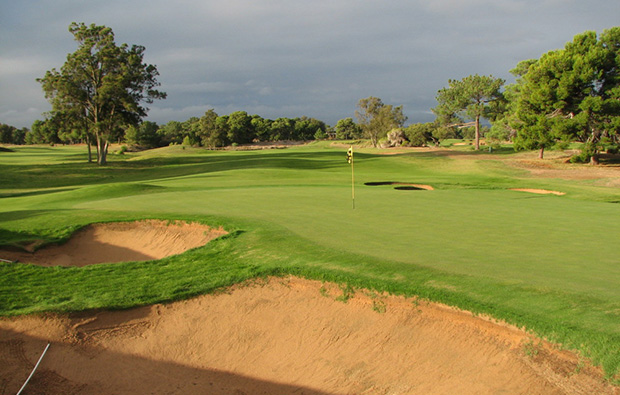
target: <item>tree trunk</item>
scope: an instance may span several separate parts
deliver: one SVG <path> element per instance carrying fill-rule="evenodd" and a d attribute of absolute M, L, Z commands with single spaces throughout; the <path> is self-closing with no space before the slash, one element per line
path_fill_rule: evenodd
<path fill-rule="evenodd" d="M 596 152 L 591 155 L 590 162 L 591 165 L 600 165 L 599 156 L 598 152 Z"/>
<path fill-rule="evenodd" d="M 545 148 L 543 147 L 541 147 L 539 151 L 538 159 L 539 157 L 539 159 L 543 159 L 544 153 Z"/>
<path fill-rule="evenodd" d="M 480 142 L 480 117 L 478 116 L 476 116 L 475 125 L 475 149 L 478 150 L 479 150 L 480 145 L 479 140 Z"/>
<path fill-rule="evenodd" d="M 92 150 L 91 145 L 90 136 L 87 132 L 86 136 L 86 140 L 88 149 L 88 163 L 92 163 Z"/>
<path fill-rule="evenodd" d="M 105 165 L 107 162 L 107 156 L 108 148 L 109 144 L 106 138 L 104 138 L 101 134 L 97 133 L 96 137 L 97 141 L 97 161 L 98 165 Z"/>
<path fill-rule="evenodd" d="M 109 144 L 107 140 L 105 139 L 101 139 L 100 142 L 99 153 L 98 164 L 101 165 L 106 165 L 107 163 L 107 156 Z"/>

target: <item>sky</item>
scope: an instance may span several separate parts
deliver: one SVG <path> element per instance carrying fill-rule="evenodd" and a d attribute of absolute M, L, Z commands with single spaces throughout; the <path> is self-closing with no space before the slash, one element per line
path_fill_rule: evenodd
<path fill-rule="evenodd" d="M 22 0 L 0 2 L 0 122 L 18 127 L 29 127 L 51 109 L 37 80 L 53 68 L 60 69 L 77 45 L 67 28 L 73 22 L 108 26 L 114 31 L 117 44 L 142 45 L 146 47 L 144 61 L 157 67 L 162 90 L 169 96 L 150 105 L 147 120 L 162 124 L 201 116 L 211 108 L 222 116 L 239 110 L 271 119 L 307 116 L 319 119 L 333 126 L 340 119 L 354 117 L 357 101 L 370 96 L 380 97 L 385 104 L 401 105 L 409 123 L 432 121 L 437 91 L 447 86 L 449 79 L 460 79 L 472 74 L 491 75 L 513 82 L 510 72 L 520 61 L 539 57 L 548 51 L 563 48 L 575 35 L 589 30 L 599 32 L 620 25 L 620 2 L 615 0 L 207 0 Z"/>

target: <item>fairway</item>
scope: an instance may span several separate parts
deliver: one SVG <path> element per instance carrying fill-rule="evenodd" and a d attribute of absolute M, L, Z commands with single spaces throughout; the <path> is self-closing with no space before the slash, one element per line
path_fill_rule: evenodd
<path fill-rule="evenodd" d="M 176 146 L 138 153 L 111 156 L 109 165 L 101 168 L 85 163 L 85 147 L 12 147 L 14 152 L 0 152 L 0 244 L 10 246 L 65 240 L 77 229 L 92 223 L 151 219 L 193 221 L 224 229 L 229 233 L 201 247 L 158 261 L 70 268 L 47 268 L 5 262 L 0 265 L 0 313 L 7 316 L 36 312 L 129 307 L 184 299 L 260 276 L 287 274 L 402 295 L 420 297 L 505 321 L 590 358 L 612 381 L 620 366 L 620 267 L 617 248 L 620 235 L 620 168 L 611 166 L 603 175 L 594 168 L 590 177 L 566 177 L 568 166 L 552 159 L 546 160 L 546 169 L 557 167 L 557 177 L 537 174 L 522 163 L 532 163 L 529 153 L 476 153 L 464 149 L 436 150 L 401 150 L 386 156 L 384 150 L 358 149 L 355 158 L 355 209 L 351 200 L 351 170 L 345 159 L 345 149 L 323 142 L 299 147 L 252 151 L 209 151 Z M 365 185 L 389 182 L 430 185 L 434 190 L 397 190 L 394 185 Z M 561 191 L 566 195 L 540 194 L 511 190 L 520 188 Z M 573 165 L 575 170 L 587 175 L 588 166 Z"/>

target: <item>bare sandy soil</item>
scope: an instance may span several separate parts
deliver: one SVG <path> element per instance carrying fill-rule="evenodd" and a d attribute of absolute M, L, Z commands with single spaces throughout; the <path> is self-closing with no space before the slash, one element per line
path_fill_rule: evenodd
<path fill-rule="evenodd" d="M 166 305 L 157 305 L 122 311 L 92 311 L 65 315 L 51 314 L 0 319 L 0 394 L 15 394 L 23 384 L 47 344 L 52 345 L 23 394 L 454 394 L 619 394 L 619 390 L 602 381 L 602 372 L 569 352 L 560 351 L 518 329 L 435 304 L 358 290 L 353 298 L 342 302 L 343 291 L 338 286 L 291 277 L 256 281 L 234 287 L 224 292 Z M 156 259 L 204 244 L 225 231 L 195 224 L 142 221 L 135 223 L 96 225 L 85 228 L 66 244 L 45 249 L 21 258 L 42 264 L 83 265 L 116 260 Z"/>
<path fill-rule="evenodd" d="M 550 190 L 540 189 L 519 188 L 511 188 L 511 190 L 531 193 L 538 194 L 551 194 L 559 196 L 565 195 L 565 193 L 563 192 Z"/>
<path fill-rule="evenodd" d="M 546 343 L 533 339 L 522 331 L 440 305 L 360 291 L 346 302 L 335 300 L 342 292 L 337 286 L 296 278 L 277 278 L 238 286 L 225 292 L 167 305 L 158 305 L 117 312 L 103 311 L 64 315 L 27 316 L 0 319 L 0 393 L 15 394 L 19 389 L 48 342 L 51 346 L 24 393 L 31 394 L 172 394 L 509 394 L 618 394 L 602 381 L 600 371 L 584 363 L 571 353 L 558 351 Z"/>
<path fill-rule="evenodd" d="M 46 247 L 35 252 L 31 252 L 0 249 L 0 258 L 25 263 L 31 263 L 43 266 L 84 266 L 93 264 L 132 261 L 143 261 L 159 259 L 184 252 L 190 249 L 204 245 L 209 241 L 227 233 L 222 228 L 216 229 L 201 224 L 181 222 L 169 223 L 165 221 L 147 220 L 134 222 L 94 224 L 86 227 L 75 233 L 67 243 L 60 245 Z"/>

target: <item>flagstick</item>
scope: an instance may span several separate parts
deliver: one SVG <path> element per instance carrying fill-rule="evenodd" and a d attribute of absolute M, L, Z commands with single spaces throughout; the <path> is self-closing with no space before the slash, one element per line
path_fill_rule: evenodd
<path fill-rule="evenodd" d="M 354 178 L 354 164 L 353 151 L 351 146 L 351 163 L 352 183 L 352 208 L 355 209 L 355 197 Z"/>

